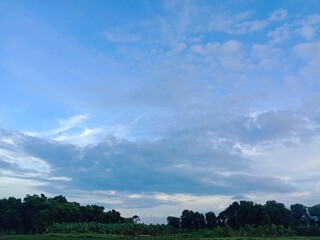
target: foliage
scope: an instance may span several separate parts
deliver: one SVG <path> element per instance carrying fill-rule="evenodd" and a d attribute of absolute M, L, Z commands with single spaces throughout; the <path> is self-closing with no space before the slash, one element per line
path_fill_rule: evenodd
<path fill-rule="evenodd" d="M 117 235 L 93 234 L 52 234 L 30 235 L 9 235 L 4 238 L 7 240 L 60 240 L 62 239 L 75 240 L 103 239 L 113 240 L 132 239 L 145 240 L 149 239 L 156 240 L 173 240 L 196 239 L 214 239 L 212 238 L 204 238 L 200 236 L 195 233 L 186 234 L 176 235 L 151 237 L 149 236 L 136 236 L 132 237 Z M 219 240 L 273 240 L 276 238 L 272 237 L 268 238 L 262 237 L 246 238 L 248 237 L 228 237 L 226 238 L 213 238 Z M 319 240 L 319 237 L 280 237 L 275 239 L 279 240 Z"/>
<path fill-rule="evenodd" d="M 0 233 L 43 233 L 46 229 L 46 228 L 55 224 L 64 222 L 69 223 L 77 222 L 78 223 L 90 222 L 103 223 L 120 223 L 137 221 L 139 217 L 135 215 L 134 218 L 123 218 L 120 213 L 115 210 L 104 211 L 104 207 L 95 205 L 82 206 L 78 203 L 74 202 L 68 202 L 64 196 L 60 195 L 52 198 L 48 198 L 43 194 L 39 195 L 27 195 L 23 200 L 12 197 L 7 199 L 5 198 L 0 200 Z"/>
<path fill-rule="evenodd" d="M 203 214 L 198 212 L 194 212 L 190 210 L 185 210 L 182 212 L 181 219 L 181 228 L 184 229 L 204 229 L 206 226 L 205 218 Z"/>
<path fill-rule="evenodd" d="M 86 222 L 84 223 L 61 223 L 55 224 L 47 228 L 46 233 L 93 233 L 110 234 L 127 235 L 131 236 L 144 235 L 156 236 L 161 235 L 166 235 L 172 233 L 173 229 L 170 226 L 157 224 L 156 225 L 152 224 L 148 225 L 144 224 L 126 223 L 120 224 L 109 224 L 90 222 Z"/>
<path fill-rule="evenodd" d="M 267 201 L 266 205 L 265 203 L 266 210 L 269 216 L 270 220 L 271 223 L 275 225 L 281 225 L 287 227 L 291 226 L 293 218 L 292 213 L 289 209 L 287 209 L 283 203 L 279 203 L 275 201 Z"/>
<path fill-rule="evenodd" d="M 92 205 L 82 206 L 78 203 L 74 202 L 69 202 L 65 197 L 61 195 L 51 198 L 47 198 L 44 194 L 39 195 L 27 195 L 23 200 L 12 197 L 0 199 L 0 233 L 12 234 L 25 233 L 41 233 L 56 234 L 60 233 L 69 234 L 106 234 L 132 236 L 138 236 L 145 235 L 152 236 L 173 235 L 179 237 L 184 236 L 185 238 L 200 237 L 204 238 L 225 237 L 256 237 L 260 236 L 267 237 L 273 237 L 299 235 L 304 236 L 320 236 L 320 204 L 311 207 L 307 207 L 298 203 L 291 205 L 289 210 L 284 204 L 273 201 L 267 201 L 264 205 L 246 201 L 234 202 L 230 205 L 216 217 L 214 212 L 201 213 L 186 209 L 182 213 L 180 217 L 169 216 L 167 219 L 167 225 L 151 224 L 150 225 L 138 223 L 140 219 L 136 214 L 130 218 L 123 218 L 120 213 L 113 209 L 106 211 L 103 206 Z"/>
<path fill-rule="evenodd" d="M 255 204 L 249 201 L 240 201 L 240 203 L 236 202 L 232 203 L 227 209 L 220 213 L 218 217 L 218 221 L 220 226 L 228 225 L 233 228 L 238 229 L 246 225 L 255 225 L 260 226 L 265 225 L 269 223 L 269 217 L 266 210 L 265 206 L 259 204 Z"/>
<path fill-rule="evenodd" d="M 180 218 L 178 217 L 168 216 L 167 219 L 167 225 L 172 227 L 176 229 L 180 228 L 181 226 Z"/>
<path fill-rule="evenodd" d="M 216 216 L 214 212 L 208 212 L 205 214 L 206 226 L 208 229 L 212 229 L 216 227 L 217 225 L 217 220 Z"/>

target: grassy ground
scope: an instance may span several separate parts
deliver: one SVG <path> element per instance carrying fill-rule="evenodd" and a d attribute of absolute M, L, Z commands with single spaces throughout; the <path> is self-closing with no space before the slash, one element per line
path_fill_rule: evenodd
<path fill-rule="evenodd" d="M 255 237 L 251 238 L 209 238 L 195 237 L 194 235 L 190 236 L 184 235 L 162 236 L 158 237 L 144 236 L 138 236 L 132 237 L 116 235 L 94 234 L 44 234 L 42 235 L 12 235 L 0 236 L 0 240 L 65 240 L 63 239 L 70 240 L 104 239 L 113 240 L 120 240 L 131 239 L 131 240 L 135 239 L 140 240 L 138 239 L 145 240 L 179 240 L 188 239 L 211 240 L 320 240 L 320 236 L 318 237 L 292 237 L 270 238 L 259 238 Z"/>

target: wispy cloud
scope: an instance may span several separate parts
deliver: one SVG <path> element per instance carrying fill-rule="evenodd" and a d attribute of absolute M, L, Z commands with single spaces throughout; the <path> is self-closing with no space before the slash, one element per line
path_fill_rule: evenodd
<path fill-rule="evenodd" d="M 235 13 L 224 14 L 218 13 L 212 15 L 208 30 L 211 31 L 221 31 L 230 34 L 240 35 L 247 34 L 259 31 L 265 28 L 269 25 L 274 21 L 278 21 L 283 20 L 287 17 L 287 10 L 280 8 L 271 13 L 270 17 L 265 19 L 253 19 L 252 13 L 248 11 L 234 14 Z"/>
<path fill-rule="evenodd" d="M 288 13 L 286 9 L 280 8 L 278 9 L 277 9 L 273 12 L 271 14 L 269 20 L 274 21 L 284 20 L 288 15 Z"/>
<path fill-rule="evenodd" d="M 142 37 L 140 35 L 133 33 L 126 33 L 119 29 L 112 29 L 104 31 L 102 35 L 105 40 L 113 42 L 126 43 L 138 42 L 138 41 L 142 40 Z"/>
<path fill-rule="evenodd" d="M 280 43 L 284 41 L 289 39 L 290 38 L 290 34 L 289 25 L 287 24 L 285 24 L 280 27 L 279 27 L 273 31 L 269 32 L 268 35 L 272 40 L 271 39 L 271 43 Z"/>
<path fill-rule="evenodd" d="M 25 132 L 23 133 L 29 136 L 36 137 L 49 138 L 59 142 L 70 143 L 75 144 L 80 146 L 84 146 L 89 144 L 95 142 L 96 136 L 104 132 L 103 128 L 90 128 L 86 122 L 90 119 L 88 114 L 84 114 L 82 115 L 78 115 L 65 119 L 58 121 L 56 128 L 43 132 Z"/>

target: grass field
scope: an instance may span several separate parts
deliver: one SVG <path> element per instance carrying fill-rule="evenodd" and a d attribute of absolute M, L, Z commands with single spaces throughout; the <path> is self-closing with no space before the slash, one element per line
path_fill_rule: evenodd
<path fill-rule="evenodd" d="M 64 240 L 62 239 L 71 240 L 103 239 L 114 240 L 135 239 L 148 240 L 146 239 L 153 240 L 181 240 L 185 239 L 218 240 L 320 240 L 320 236 L 318 237 L 286 237 L 266 238 L 262 238 L 254 237 L 250 238 L 246 237 L 224 238 L 209 238 L 197 237 L 193 235 L 183 235 L 161 236 L 156 237 L 146 236 L 135 236 L 133 237 L 117 235 L 95 234 L 43 234 L 39 235 L 11 235 L 1 236 L 0 239 L 7 240 Z"/>

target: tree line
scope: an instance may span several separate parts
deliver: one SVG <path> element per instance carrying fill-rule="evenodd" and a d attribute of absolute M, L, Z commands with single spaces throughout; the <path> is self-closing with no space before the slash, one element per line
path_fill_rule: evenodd
<path fill-rule="evenodd" d="M 0 232 L 5 233 L 41 233 L 45 231 L 47 227 L 57 223 L 71 223 L 75 222 L 79 223 L 84 222 L 93 222 L 110 224 L 119 223 L 132 223 L 139 220 L 139 216 L 134 216 L 131 218 L 124 218 L 118 211 L 114 210 L 105 211 L 103 206 L 92 205 L 82 206 L 76 202 L 69 202 L 65 197 L 61 195 L 50 198 L 47 197 L 43 194 L 39 195 L 28 195 L 22 200 L 14 197 L 4 198 L 0 200 Z"/>
<path fill-rule="evenodd" d="M 137 224 L 140 218 L 136 215 L 129 218 L 123 218 L 119 212 L 113 209 L 107 211 L 103 206 L 91 205 L 83 206 L 76 202 L 69 202 L 65 197 L 61 195 L 49 198 L 42 194 L 40 195 L 27 195 L 23 200 L 13 197 L 0 199 L 0 233 L 43 233 L 51 227 L 51 229 L 61 230 L 64 226 L 68 229 L 72 226 L 79 227 L 76 225 L 64 225 L 69 223 L 74 224 L 100 223 L 104 225 L 79 225 L 80 226 L 99 226 L 105 232 L 112 232 L 123 231 L 122 225 L 126 225 L 130 231 L 150 232 L 151 231 L 175 233 L 181 231 L 196 231 L 205 230 L 218 232 L 222 229 L 229 229 L 241 232 L 243 230 L 257 232 L 257 228 L 263 232 L 273 229 L 277 231 L 282 228 L 292 230 L 297 235 L 320 235 L 320 204 L 311 207 L 307 207 L 299 203 L 291 205 L 289 209 L 282 203 L 274 201 L 267 201 L 264 205 L 246 201 L 234 202 L 218 215 L 211 211 L 204 214 L 199 212 L 186 209 L 182 213 L 180 217 L 172 216 L 167 216 L 167 225 L 153 225 Z"/>
<path fill-rule="evenodd" d="M 290 206 L 290 209 L 286 208 L 284 204 L 274 201 L 268 201 L 263 205 L 254 203 L 250 201 L 246 201 L 234 202 L 217 216 L 216 216 L 214 212 L 201 213 L 186 209 L 182 213 L 180 217 L 169 216 L 167 219 L 167 224 L 177 229 L 197 230 L 202 229 L 213 229 L 217 227 L 230 227 L 233 229 L 239 229 L 247 226 L 258 227 L 271 225 L 294 229 L 297 235 L 320 235 L 320 204 L 311 207 L 307 207 L 299 203 L 294 204 Z"/>

